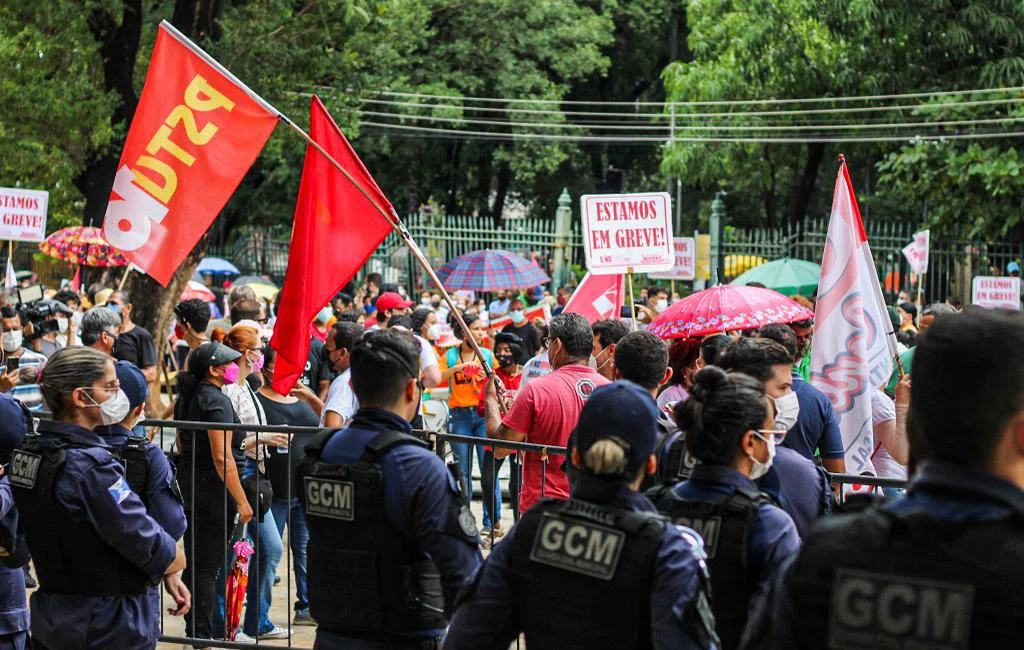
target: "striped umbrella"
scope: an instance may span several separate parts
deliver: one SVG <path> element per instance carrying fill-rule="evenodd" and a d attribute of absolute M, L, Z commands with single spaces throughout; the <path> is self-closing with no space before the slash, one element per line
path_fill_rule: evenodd
<path fill-rule="evenodd" d="M 512 289 L 529 288 L 548 283 L 552 280 L 534 263 L 514 253 L 502 250 L 492 250 L 488 249 L 469 252 L 453 259 L 436 271 L 446 289 L 456 290 L 492 291 L 502 289 Z"/>

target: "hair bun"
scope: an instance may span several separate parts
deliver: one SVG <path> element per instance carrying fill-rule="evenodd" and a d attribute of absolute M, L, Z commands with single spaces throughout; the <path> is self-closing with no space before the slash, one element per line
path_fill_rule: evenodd
<path fill-rule="evenodd" d="M 706 366 L 697 373 L 694 378 L 694 384 L 690 392 L 691 396 L 701 402 L 704 402 L 708 395 L 714 390 L 727 383 L 728 379 L 727 374 L 722 369 L 715 366 Z"/>
<path fill-rule="evenodd" d="M 213 329 L 210 336 L 210 340 L 219 343 L 223 343 L 226 337 L 227 333 L 221 328 L 218 327 Z"/>

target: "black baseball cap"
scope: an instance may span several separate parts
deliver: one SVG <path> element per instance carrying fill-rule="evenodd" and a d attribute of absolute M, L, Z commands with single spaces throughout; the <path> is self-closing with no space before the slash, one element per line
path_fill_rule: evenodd
<path fill-rule="evenodd" d="M 241 353 L 221 343 L 211 341 L 203 343 L 191 353 L 188 360 L 189 370 L 193 375 L 201 379 L 207 376 L 209 368 L 231 363 L 241 357 Z"/>

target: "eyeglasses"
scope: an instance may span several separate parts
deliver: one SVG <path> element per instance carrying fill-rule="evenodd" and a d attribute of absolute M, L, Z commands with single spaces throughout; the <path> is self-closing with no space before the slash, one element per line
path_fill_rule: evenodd
<path fill-rule="evenodd" d="M 757 431 L 755 435 L 767 443 L 769 439 L 773 440 L 775 445 L 781 445 L 787 434 L 787 431 L 769 430 L 762 429 Z"/>

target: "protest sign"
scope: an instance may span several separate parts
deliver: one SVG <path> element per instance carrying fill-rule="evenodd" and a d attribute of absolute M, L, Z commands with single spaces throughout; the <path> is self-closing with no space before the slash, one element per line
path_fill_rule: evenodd
<path fill-rule="evenodd" d="M 989 308 L 998 308 L 1016 310 L 1021 310 L 1021 279 L 1017 277 L 1004 277 L 978 276 L 973 279 L 972 288 L 972 303 L 978 306 Z"/>
<path fill-rule="evenodd" d="M 15 188 L 0 188 L 0 240 L 15 241 L 40 242 L 45 239 L 48 202 L 48 192 Z"/>
<path fill-rule="evenodd" d="M 929 251 L 929 231 L 925 230 L 914 234 L 914 240 L 901 250 L 902 251 L 914 273 L 923 274 L 927 272 Z"/>
<path fill-rule="evenodd" d="M 671 202 L 667 192 L 605 195 L 585 195 L 581 197 L 581 209 L 587 268 L 592 274 L 601 275 L 634 272 L 661 272 L 671 270 L 675 264 L 672 237 Z"/>
<path fill-rule="evenodd" d="M 534 320 L 540 318 L 546 321 L 550 321 L 551 317 L 550 307 L 546 303 L 526 308 L 523 313 L 530 322 Z M 504 316 L 490 321 L 489 326 L 490 329 L 498 330 L 512 323 L 511 316 Z"/>
<path fill-rule="evenodd" d="M 695 241 L 694 237 L 674 237 L 673 242 L 674 256 L 675 260 L 673 268 L 669 271 L 664 273 L 652 273 L 648 276 L 653 279 L 684 280 L 693 280 L 695 276 L 695 264 L 696 260 Z"/>

